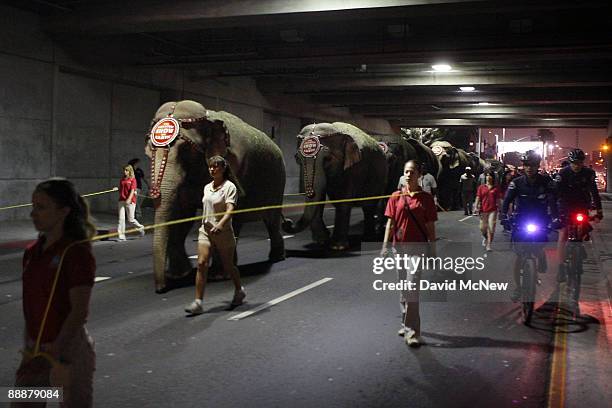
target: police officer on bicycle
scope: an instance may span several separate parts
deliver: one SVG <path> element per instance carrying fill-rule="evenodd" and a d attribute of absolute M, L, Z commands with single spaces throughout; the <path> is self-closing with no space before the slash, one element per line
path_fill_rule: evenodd
<path fill-rule="evenodd" d="M 598 192 L 596 181 L 596 175 L 593 169 L 584 167 L 585 153 L 580 149 L 576 148 L 569 152 L 568 157 L 569 165 L 560 170 L 555 179 L 557 191 L 558 206 L 562 228 L 559 229 L 558 242 L 558 253 L 560 262 L 559 267 L 558 278 L 559 282 L 565 281 L 567 273 L 567 266 L 565 262 L 565 249 L 568 236 L 568 231 L 567 227 L 568 217 L 575 213 L 585 212 L 587 215 L 589 210 L 593 208 L 597 210 L 597 217 L 601 220 L 603 217 L 601 199 Z"/>
<path fill-rule="evenodd" d="M 501 220 L 502 225 L 506 226 L 510 224 L 507 215 L 510 204 L 514 202 L 514 210 L 513 219 L 519 222 L 526 217 L 541 220 L 546 227 L 552 219 L 557 219 L 557 209 L 555 197 L 555 184 L 551 178 L 542 174 L 538 173 L 541 159 L 540 155 L 530 149 L 520 157 L 526 174 L 511 180 L 503 202 Z M 520 277 L 520 269 L 523 260 L 518 250 L 514 265 L 515 289 L 511 297 L 513 301 L 517 301 L 521 298 Z M 539 255 L 537 268 L 540 273 L 545 273 L 547 268 L 546 257 L 542 248 Z M 545 243 L 547 237 L 546 228 L 543 228 L 540 240 Z M 513 231 L 513 242 L 516 242 L 519 238 L 515 231 Z"/>

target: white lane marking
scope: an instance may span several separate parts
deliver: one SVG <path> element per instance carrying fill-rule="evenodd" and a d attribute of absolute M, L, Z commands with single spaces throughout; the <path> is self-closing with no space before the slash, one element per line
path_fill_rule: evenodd
<path fill-rule="evenodd" d="M 459 222 L 462 222 L 472 217 L 473 217 L 473 215 L 469 215 L 459 220 Z"/>
<path fill-rule="evenodd" d="M 95 277 L 95 281 L 96 283 L 99 282 L 111 279 L 111 277 L 107 277 L 97 276 L 99 277 Z"/>
<path fill-rule="evenodd" d="M 277 298 L 263 304 L 251 310 L 232 316 L 226 320 L 232 321 L 236 321 L 241 319 L 252 315 L 260 311 L 270 307 L 290 298 L 302 293 L 313 288 L 333 280 L 333 278 L 324 278 L 320 280 L 315 282 L 296 290 Z"/>

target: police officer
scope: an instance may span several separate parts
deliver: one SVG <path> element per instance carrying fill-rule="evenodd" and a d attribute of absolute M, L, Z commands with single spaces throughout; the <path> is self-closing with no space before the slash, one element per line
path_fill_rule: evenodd
<path fill-rule="evenodd" d="M 568 217 L 577 212 L 585 212 L 588 214 L 589 209 L 595 208 L 599 219 L 603 218 L 601 199 L 598 192 L 596 181 L 596 175 L 593 169 L 584 167 L 585 153 L 580 149 L 576 148 L 569 152 L 568 159 L 570 164 L 560 170 L 555 179 L 557 190 L 558 206 L 563 228 L 559 229 L 558 244 L 558 253 L 560 261 L 558 279 L 560 282 L 565 281 L 566 277 L 567 266 L 565 262 L 565 248 L 568 237 L 567 224 Z"/>
<path fill-rule="evenodd" d="M 555 196 L 555 182 L 549 177 L 538 173 L 541 159 L 540 155 L 531 150 L 520 156 L 525 170 L 525 175 L 515 178 L 510 183 L 502 207 L 502 224 L 508 225 L 507 215 L 510 205 L 514 201 L 514 214 L 517 219 L 528 217 L 543 220 L 557 219 L 558 214 Z M 520 283 L 520 267 L 523 260 L 517 255 L 514 266 L 514 277 L 516 285 L 512 300 L 517 301 L 521 298 Z M 541 251 L 538 267 L 539 273 L 546 273 L 546 255 Z"/>

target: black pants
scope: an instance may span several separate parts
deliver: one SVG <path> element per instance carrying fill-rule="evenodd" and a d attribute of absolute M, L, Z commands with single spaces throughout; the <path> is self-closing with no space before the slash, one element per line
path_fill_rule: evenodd
<path fill-rule="evenodd" d="M 464 210 L 465 215 L 471 215 L 473 211 L 472 207 L 474 199 L 474 195 L 472 191 L 467 191 L 469 192 L 462 192 L 462 202 Z"/>

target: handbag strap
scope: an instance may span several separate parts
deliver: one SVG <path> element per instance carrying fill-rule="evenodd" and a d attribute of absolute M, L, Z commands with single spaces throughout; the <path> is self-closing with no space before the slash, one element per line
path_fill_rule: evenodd
<path fill-rule="evenodd" d="M 404 206 L 407 212 L 410 216 L 413 221 L 417 226 L 417 227 L 425 239 L 426 242 L 430 242 L 427 235 L 425 231 L 410 208 L 406 193 L 402 192 L 403 197 L 404 201 Z"/>

